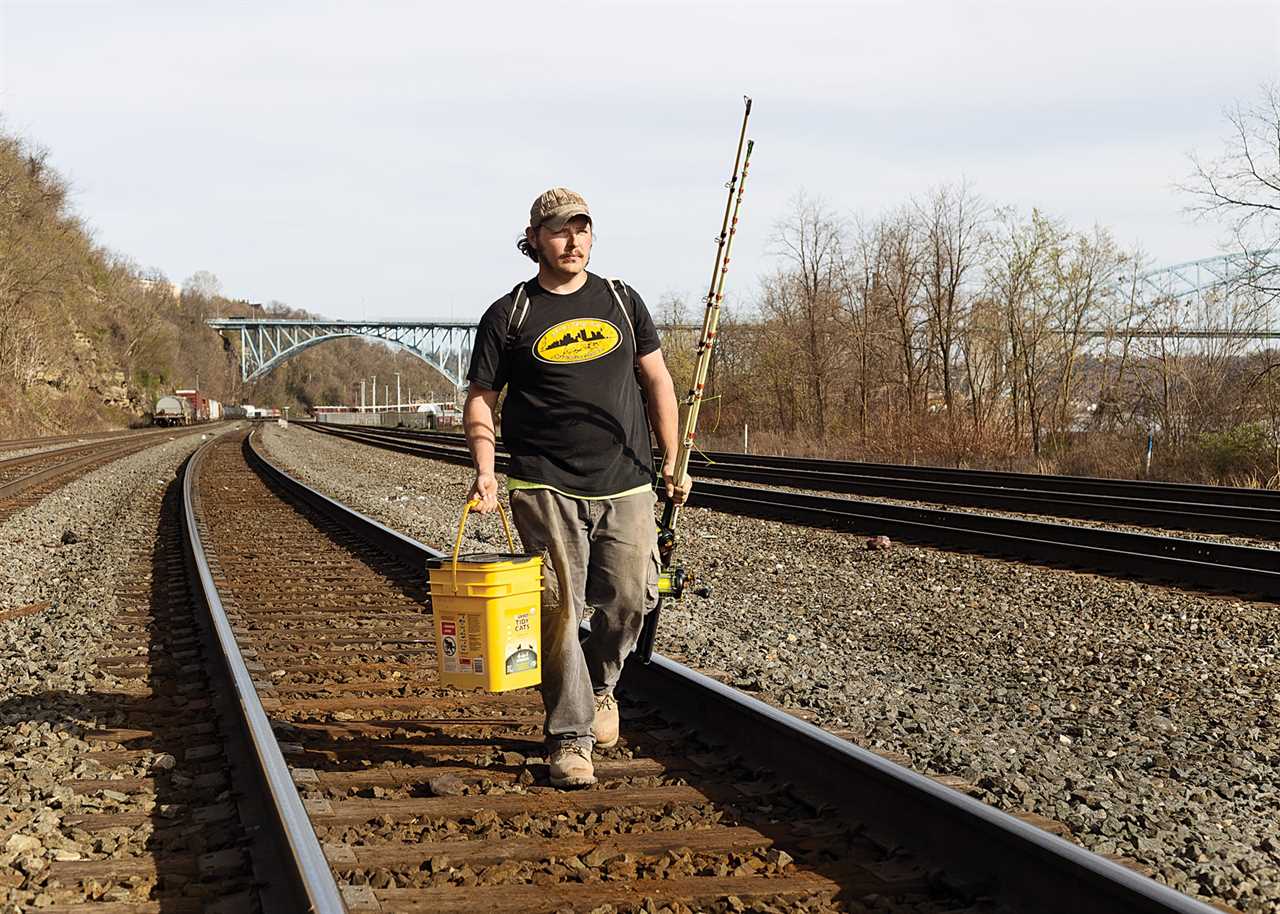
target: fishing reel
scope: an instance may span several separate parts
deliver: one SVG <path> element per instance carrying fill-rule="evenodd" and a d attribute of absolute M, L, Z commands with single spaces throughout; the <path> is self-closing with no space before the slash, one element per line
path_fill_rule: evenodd
<path fill-rule="evenodd" d="M 658 534 L 658 546 L 661 565 L 658 582 L 658 594 L 663 598 L 678 600 L 684 595 L 686 589 L 694 587 L 696 580 L 693 573 L 680 566 L 671 566 L 671 560 L 677 541 L 674 531 L 668 526 L 659 525 Z M 709 588 L 701 587 L 694 592 L 703 596 L 709 595 Z"/>
<path fill-rule="evenodd" d="M 676 567 L 660 571 L 658 585 L 658 592 L 661 597 L 678 600 L 682 597 L 686 586 L 692 585 L 694 581 L 693 576 L 680 567 Z"/>
<path fill-rule="evenodd" d="M 668 525 L 664 523 L 658 527 L 657 542 L 662 567 L 668 567 L 677 542 L 674 530 Z"/>
<path fill-rule="evenodd" d="M 659 596 L 678 600 L 683 594 L 686 584 L 692 583 L 692 578 L 682 567 L 672 567 L 670 563 L 677 542 L 674 530 L 665 522 L 659 525 L 657 539 L 661 567 L 658 583 Z"/>

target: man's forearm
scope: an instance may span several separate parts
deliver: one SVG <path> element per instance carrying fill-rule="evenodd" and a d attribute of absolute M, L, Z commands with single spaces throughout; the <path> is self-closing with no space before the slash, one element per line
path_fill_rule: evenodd
<path fill-rule="evenodd" d="M 478 474 L 495 474 L 495 448 L 492 434 L 485 436 L 481 435 L 474 437 L 468 432 L 468 442 L 472 455 L 475 468 Z"/>
<path fill-rule="evenodd" d="M 484 474 L 493 474 L 495 470 L 495 457 L 496 435 L 492 409 L 481 397 L 473 396 L 468 399 L 464 412 L 464 429 L 477 473 Z"/>

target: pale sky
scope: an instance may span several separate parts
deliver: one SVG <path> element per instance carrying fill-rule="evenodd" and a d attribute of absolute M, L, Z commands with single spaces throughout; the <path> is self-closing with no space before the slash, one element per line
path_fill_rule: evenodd
<path fill-rule="evenodd" d="M 586 195 L 596 222 L 595 272 L 626 278 L 653 306 L 669 291 L 699 300 L 708 280 L 745 93 L 755 98 L 750 135 L 757 141 L 729 285 L 729 298 L 751 301 L 761 275 L 773 270 L 768 236 L 798 190 L 817 196 L 842 215 L 874 215 L 940 183 L 967 180 L 992 203 L 1045 210 L 1082 229 L 1101 223 L 1125 246 L 1140 245 L 1156 263 L 1168 264 L 1217 254 L 1221 227 L 1192 221 L 1174 184 L 1188 177 L 1188 153 L 1216 154 L 1225 135 L 1224 107 L 1280 77 L 1280 1 L 1096 2 L 701 2 L 346 3 L 0 0 L 0 107 L 4 128 L 47 146 L 99 242 L 179 281 L 200 269 L 218 274 L 226 295 L 280 301 L 332 317 L 470 320 L 534 269 L 514 248 L 533 198 L 549 185 L 567 185 Z"/>

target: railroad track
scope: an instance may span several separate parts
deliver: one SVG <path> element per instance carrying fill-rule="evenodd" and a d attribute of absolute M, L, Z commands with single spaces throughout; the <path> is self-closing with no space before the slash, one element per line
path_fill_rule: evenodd
<path fill-rule="evenodd" d="M 946 549 L 998 555 L 1048 565 L 1102 573 L 1129 579 L 1151 579 L 1182 586 L 1276 600 L 1280 595 L 1280 550 L 1001 516 L 911 506 L 826 495 L 816 495 L 697 480 L 688 504 L 745 516 L 887 536 Z M 301 423 L 304 428 L 407 454 L 470 466 L 470 457 L 464 446 L 369 432 L 363 428 Z M 506 456 L 498 453 L 497 468 L 506 468 Z"/>
<path fill-rule="evenodd" d="M 165 440 L 180 435 L 198 433 L 200 429 L 166 430 L 133 434 L 122 440 L 118 437 L 65 447 L 0 461 L 0 521 L 17 511 L 27 507 L 73 478 L 87 473 L 105 464 L 145 449 L 159 440 Z"/>
<path fill-rule="evenodd" d="M 176 483 L 150 492 L 142 509 L 155 520 L 151 534 L 132 543 L 124 582 L 116 591 L 117 611 L 95 664 L 119 682 L 110 688 L 100 687 L 87 697 L 96 718 L 111 723 L 77 734 L 88 749 L 77 759 L 79 776 L 63 782 L 74 794 L 94 800 L 90 810 L 63 817 L 62 825 L 106 856 L 93 859 L 59 859 L 49 863 L 50 903 L 37 909 L 54 914 L 202 914 L 244 914 L 257 910 L 260 892 L 245 848 L 251 843 L 233 799 L 234 774 L 217 714 L 215 697 L 224 691 L 210 678 L 197 608 L 188 583 L 183 545 L 181 489 Z"/>
<path fill-rule="evenodd" d="M 1280 541 L 1280 491 L 1157 482 L 1027 474 L 717 452 L 694 455 L 690 471 L 699 479 L 713 479 L 1032 514 L 1076 518 L 1145 527 L 1238 535 Z M 461 447 L 461 436 L 448 433 L 350 426 L 367 437 L 384 436 L 396 440 L 419 440 Z"/>
<path fill-rule="evenodd" d="M 978 803 L 944 783 L 915 774 L 667 659 L 629 667 L 622 685 L 623 742 L 597 755 L 597 788 L 562 792 L 547 786 L 537 697 L 531 690 L 495 695 L 441 689 L 435 677 L 435 641 L 426 603 L 424 562 L 437 553 L 310 490 L 268 463 L 246 437 L 226 435 L 197 450 L 183 479 L 185 524 L 213 635 L 234 688 L 229 705 L 245 711 L 241 729 L 262 766 L 258 778 L 238 778 L 240 790 L 263 784 L 274 816 L 261 824 L 290 862 L 272 880 L 298 892 L 293 910 L 431 912 L 591 910 L 608 903 L 618 910 L 779 911 L 996 911 L 1206 912 L 1211 909 L 1037 828 Z"/>
<path fill-rule="evenodd" d="M 36 437 L 31 438 L 0 440 L 0 453 L 4 452 L 72 442 L 86 442 L 114 438 L 120 438 L 140 433 L 134 429 L 64 435 Z"/>

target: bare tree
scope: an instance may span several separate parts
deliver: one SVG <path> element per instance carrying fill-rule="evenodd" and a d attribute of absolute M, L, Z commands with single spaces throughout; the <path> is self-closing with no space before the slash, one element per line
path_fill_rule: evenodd
<path fill-rule="evenodd" d="M 988 297 L 980 297 L 973 302 L 964 328 L 958 339 L 958 349 L 969 401 L 972 437 L 974 443 L 979 443 L 989 429 L 999 400 L 1007 388 L 1007 372 L 1009 365 L 1007 356 L 1008 338 L 1005 316 L 999 302 Z"/>
<path fill-rule="evenodd" d="M 807 381 L 807 393 L 810 401 L 813 430 L 820 440 L 826 437 L 830 391 L 843 344 L 838 328 L 846 230 L 843 221 L 831 213 L 822 202 L 800 194 L 793 200 L 791 217 L 775 226 L 773 245 L 786 266 L 766 282 L 762 307 L 765 313 L 780 318 L 787 324 L 785 337 L 799 345 L 797 366 Z"/>
<path fill-rule="evenodd" d="M 986 206 L 967 184 L 944 186 L 933 190 L 924 201 L 916 204 L 923 250 L 921 275 L 925 302 L 928 313 L 930 337 L 934 348 L 942 384 L 943 398 L 949 423 L 954 415 L 954 357 L 958 339 L 973 295 L 974 282 L 981 267 L 985 238 Z"/>
<path fill-rule="evenodd" d="M 1115 294 L 1103 301 L 1100 375 L 1097 408 L 1093 417 L 1093 426 L 1108 432 L 1115 432 L 1121 421 L 1132 424 L 1136 405 L 1129 393 L 1133 363 L 1133 333 L 1142 315 L 1141 288 L 1139 276 L 1147 262 L 1141 251 L 1135 250 L 1122 256 L 1124 274 L 1116 278 Z"/>
<path fill-rule="evenodd" d="M 1280 249 L 1280 84 L 1263 85 L 1260 99 L 1251 105 L 1236 104 L 1225 113 L 1230 128 L 1220 156 L 1208 162 L 1193 156 L 1193 175 L 1190 184 L 1182 188 L 1193 195 L 1192 212 L 1224 220 L 1239 250 L 1244 253 L 1250 265 L 1244 280 L 1249 286 L 1272 297 L 1280 296 L 1280 261 L 1263 255 Z"/>
<path fill-rule="evenodd" d="M 1054 432 L 1060 439 L 1070 431 L 1076 417 L 1075 391 L 1078 381 L 1078 369 L 1091 321 L 1103 313 L 1103 304 L 1114 295 L 1114 280 L 1122 262 L 1121 256 L 1114 242 L 1104 229 L 1096 227 L 1091 235 L 1076 233 L 1049 248 L 1053 307 L 1052 321 L 1060 342 L 1058 358 L 1058 381 L 1055 394 Z"/>
<path fill-rule="evenodd" d="M 879 266 L 876 281 L 876 290 L 887 311 L 886 319 L 891 328 L 895 365 L 904 413 L 908 421 L 927 408 L 928 393 L 925 379 L 931 351 L 925 331 L 928 321 L 927 313 L 922 303 L 922 252 L 918 231 L 909 211 L 901 210 L 883 219 L 880 225 L 877 255 Z M 893 409 L 891 404 L 886 410 L 892 422 Z"/>
<path fill-rule="evenodd" d="M 1034 456 L 1039 456 L 1044 419 L 1047 380 L 1052 367 L 1054 342 L 1048 306 L 1050 277 L 1048 264 L 1050 253 L 1064 232 L 1061 226 L 1036 211 L 1025 221 L 1012 210 L 1002 210 L 996 219 L 994 253 L 988 264 L 986 280 L 990 296 L 1004 313 L 1009 343 L 1011 405 L 1015 429 L 1020 428 L 1024 417 Z"/>
<path fill-rule="evenodd" d="M 222 284 L 216 275 L 209 271 L 201 270 L 195 272 L 185 280 L 182 287 L 184 294 L 196 296 L 208 299 L 212 299 L 221 294 Z"/>
<path fill-rule="evenodd" d="M 845 289 L 842 299 L 849 334 L 854 380 L 849 394 L 856 397 L 858 435 L 865 445 L 868 437 L 873 390 L 885 380 L 883 376 L 886 360 L 885 343 L 891 335 L 889 297 L 886 293 L 883 276 L 889 268 L 892 228 L 885 219 L 872 224 L 858 223 L 853 249 L 843 263 Z"/>

